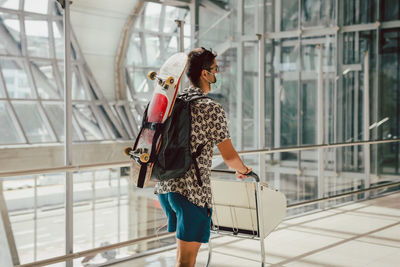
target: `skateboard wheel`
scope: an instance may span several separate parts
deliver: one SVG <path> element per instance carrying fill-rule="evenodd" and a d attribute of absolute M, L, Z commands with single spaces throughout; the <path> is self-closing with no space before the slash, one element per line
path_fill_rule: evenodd
<path fill-rule="evenodd" d="M 151 71 L 148 73 L 148 77 L 150 80 L 154 80 L 156 77 L 157 73 L 155 71 Z"/>
<path fill-rule="evenodd" d="M 165 82 L 167 85 L 171 85 L 174 84 L 174 79 L 175 81 L 174 77 L 171 76 L 167 78 Z"/>
<path fill-rule="evenodd" d="M 123 151 L 123 152 L 126 156 L 130 156 L 130 152 L 133 150 L 132 147 L 126 147 Z"/>
<path fill-rule="evenodd" d="M 140 161 L 143 163 L 147 163 L 149 160 L 150 159 L 149 155 L 150 154 L 144 153 L 140 156 Z"/>

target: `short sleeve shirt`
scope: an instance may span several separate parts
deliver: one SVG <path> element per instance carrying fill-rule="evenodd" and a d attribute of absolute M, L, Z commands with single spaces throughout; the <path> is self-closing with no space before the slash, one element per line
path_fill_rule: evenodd
<path fill-rule="evenodd" d="M 170 192 L 174 192 L 179 193 L 188 199 L 189 201 L 198 206 L 211 208 L 211 201 L 212 197 L 210 181 L 211 169 L 213 153 L 213 147 L 225 140 L 230 138 L 225 112 L 221 105 L 215 101 L 209 98 L 203 98 L 191 101 L 191 114 L 192 118 L 191 127 L 191 137 L 190 144 L 192 152 L 195 152 L 198 146 L 202 144 L 206 145 L 197 159 L 197 163 L 199 168 L 202 182 L 202 187 L 198 183 L 195 169 L 193 164 L 183 177 L 162 181 L 157 183 L 155 189 L 155 194 L 162 194 Z M 184 90 L 183 93 L 187 93 L 191 96 L 205 96 L 201 88 L 191 87 Z"/>

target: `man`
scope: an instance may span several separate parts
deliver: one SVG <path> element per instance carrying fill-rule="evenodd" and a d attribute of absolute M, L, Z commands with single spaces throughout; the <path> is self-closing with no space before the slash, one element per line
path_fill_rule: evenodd
<path fill-rule="evenodd" d="M 155 191 L 158 196 L 160 203 L 168 218 L 168 232 L 177 232 L 177 267 L 191 267 L 195 266 L 197 254 L 201 244 L 209 242 L 211 221 L 211 194 L 210 179 L 213 149 L 216 144 L 224 160 L 228 166 L 236 170 L 236 176 L 241 179 L 247 177 L 246 174 L 250 173 L 252 169 L 245 166 L 232 144 L 229 134 L 224 110 L 220 104 L 208 98 L 194 99 L 191 105 L 191 152 L 196 151 L 200 144 L 205 146 L 197 160 L 201 178 L 201 184 L 198 182 L 193 164 L 183 177 L 157 183 Z M 190 87 L 182 91 L 190 96 L 205 96 L 211 89 L 212 85 L 217 82 L 218 67 L 215 60 L 216 54 L 204 48 L 197 48 L 189 53 L 187 75 L 190 81 Z"/>

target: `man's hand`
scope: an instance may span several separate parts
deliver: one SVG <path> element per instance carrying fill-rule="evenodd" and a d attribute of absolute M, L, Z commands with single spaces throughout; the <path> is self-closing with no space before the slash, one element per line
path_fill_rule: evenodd
<path fill-rule="evenodd" d="M 238 171 L 237 170 L 235 174 L 237 178 L 242 179 L 250 177 L 246 175 L 249 174 L 251 171 L 252 173 L 252 168 L 245 167 L 247 168 L 247 169 L 245 173 L 241 173 Z"/>

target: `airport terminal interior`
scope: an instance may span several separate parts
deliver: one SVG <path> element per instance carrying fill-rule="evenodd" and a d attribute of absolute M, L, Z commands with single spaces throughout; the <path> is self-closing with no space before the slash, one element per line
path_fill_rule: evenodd
<path fill-rule="evenodd" d="M 125 147 L 132 146 L 139 132 L 144 111 L 156 84 L 146 76 L 151 71 L 157 71 L 168 58 L 178 52 L 188 52 L 197 47 L 204 47 L 216 52 L 222 86 L 207 95 L 221 104 L 226 112 L 231 140 L 244 162 L 260 176 L 260 184 L 249 178 L 243 181 L 236 179 L 215 147 L 210 181 L 224 182 L 238 189 L 234 198 L 214 209 L 211 241 L 200 248 L 196 266 L 335 266 L 399 267 L 400 252 L 400 0 L 71 0 L 0 0 L 0 266 L 66 266 L 140 266 L 163 267 L 175 266 L 176 235 L 167 232 L 165 215 L 154 192 L 152 180 L 146 188 L 137 188 L 130 178 L 129 158 L 123 152 Z M 279 202 L 267 200 L 265 192 L 285 197 L 285 208 L 281 221 L 269 213 Z M 213 195 L 213 204 L 224 200 L 225 192 Z M 268 222 L 277 226 L 270 234 L 265 228 Z M 184 76 L 180 89 L 190 85 Z M 248 203 L 241 206 L 235 200 Z"/>

